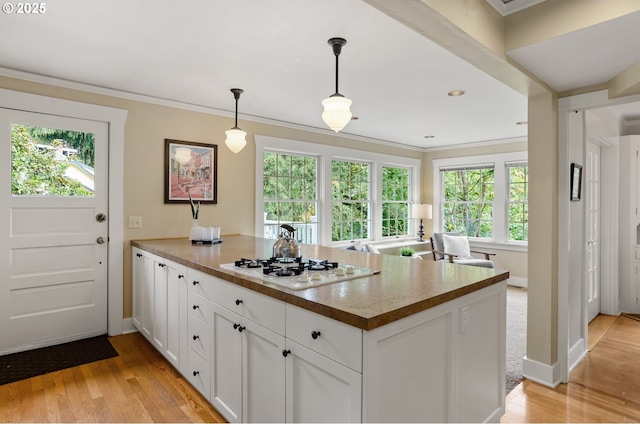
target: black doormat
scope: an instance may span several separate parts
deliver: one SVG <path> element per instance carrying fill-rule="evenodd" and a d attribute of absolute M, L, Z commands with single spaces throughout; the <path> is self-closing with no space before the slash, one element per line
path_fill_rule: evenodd
<path fill-rule="evenodd" d="M 118 354 L 109 341 L 107 336 L 103 335 L 53 346 L 41 348 L 29 351 L 21 352 L 0 356 L 0 385 L 6 384 L 44 374 L 92 362 L 117 356 Z"/>

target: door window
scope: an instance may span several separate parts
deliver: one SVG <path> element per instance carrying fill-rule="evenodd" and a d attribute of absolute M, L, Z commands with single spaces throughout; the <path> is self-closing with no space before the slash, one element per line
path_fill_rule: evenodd
<path fill-rule="evenodd" d="M 11 124 L 11 150 L 12 186 L 11 192 L 13 196 L 70 196 L 93 197 L 95 189 L 94 170 L 94 155 L 95 135 L 91 133 L 17 124 Z"/>

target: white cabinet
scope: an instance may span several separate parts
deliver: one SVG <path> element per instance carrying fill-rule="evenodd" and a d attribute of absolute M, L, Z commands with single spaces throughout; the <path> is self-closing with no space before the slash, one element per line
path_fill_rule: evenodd
<path fill-rule="evenodd" d="M 284 327 L 285 323 L 285 306 L 283 302 L 259 294 L 190 268 L 188 285 L 189 291 L 189 326 L 190 360 L 195 365 L 187 377 L 206 396 L 214 407 L 230 422 L 285 422 L 285 359 L 282 353 L 285 349 Z M 209 382 L 202 381 L 202 370 L 210 369 Z"/>
<path fill-rule="evenodd" d="M 286 359 L 286 422 L 361 422 L 362 394 L 362 375 L 357 372 L 287 338 Z"/>
<path fill-rule="evenodd" d="M 133 298 L 133 324 L 147 340 L 152 341 L 153 326 L 153 262 L 152 255 L 145 251 L 134 247 L 132 250 Z"/>
<path fill-rule="evenodd" d="M 133 291 L 134 299 L 133 324 L 163 355 L 176 369 L 182 371 L 181 362 L 186 362 L 186 342 L 182 342 L 186 334 L 187 316 L 183 309 L 186 305 L 187 288 L 186 283 L 186 267 L 134 247 L 132 256 L 133 276 Z"/>

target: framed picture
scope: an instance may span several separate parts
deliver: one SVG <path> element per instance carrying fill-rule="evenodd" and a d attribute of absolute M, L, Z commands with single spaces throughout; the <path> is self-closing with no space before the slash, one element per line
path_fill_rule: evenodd
<path fill-rule="evenodd" d="M 581 197 L 582 170 L 582 166 L 574 163 L 571 163 L 571 181 L 570 185 L 571 189 L 570 200 L 573 201 L 579 201 Z"/>
<path fill-rule="evenodd" d="M 189 203 L 189 197 L 202 203 L 217 203 L 217 145 L 165 139 L 165 203 Z"/>

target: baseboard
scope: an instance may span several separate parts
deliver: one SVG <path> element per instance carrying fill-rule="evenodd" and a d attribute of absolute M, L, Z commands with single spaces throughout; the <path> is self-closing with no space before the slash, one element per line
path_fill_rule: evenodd
<path fill-rule="evenodd" d="M 504 404 L 502 407 L 498 407 L 487 419 L 485 422 L 490 423 L 500 423 L 501 419 L 501 418 L 505 413 L 505 409 Z"/>
<path fill-rule="evenodd" d="M 558 363 L 551 365 L 544 364 L 526 357 L 523 360 L 523 376 L 528 379 L 551 388 L 558 386 L 561 382 L 559 375 Z"/>
<path fill-rule="evenodd" d="M 123 319 L 123 334 L 127 334 L 137 332 L 138 330 L 134 326 L 132 320 L 132 318 L 125 318 L 127 319 Z"/>
<path fill-rule="evenodd" d="M 585 357 L 588 352 L 588 347 L 586 342 L 584 338 L 581 338 L 570 348 L 569 353 L 568 361 L 569 369 L 569 373 L 575 366 L 579 364 L 581 360 Z"/>
<path fill-rule="evenodd" d="M 528 281 L 526 278 L 514 277 L 509 277 L 507 284 L 510 286 L 518 287 L 523 288 L 527 288 L 528 286 Z"/>

